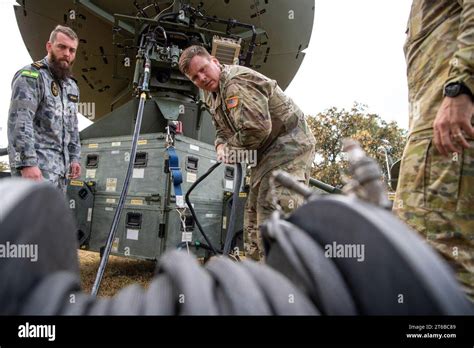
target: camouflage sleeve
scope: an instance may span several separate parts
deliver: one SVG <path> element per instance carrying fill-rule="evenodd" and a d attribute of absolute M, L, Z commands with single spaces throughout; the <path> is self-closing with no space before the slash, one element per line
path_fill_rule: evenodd
<path fill-rule="evenodd" d="M 17 72 L 14 77 L 12 83 L 12 94 L 9 111 L 8 122 L 9 143 L 15 152 L 15 163 L 11 166 L 18 168 L 29 166 L 38 166 L 35 145 L 35 138 L 33 124 L 34 118 L 41 99 L 41 84 L 40 82 L 41 76 L 37 71 L 33 70 L 24 69 Z"/>
<path fill-rule="evenodd" d="M 77 109 L 75 115 L 71 115 L 73 119 L 74 125 L 73 129 L 70 133 L 70 137 L 71 139 L 69 144 L 68 145 L 68 149 L 70 160 L 70 162 L 79 162 L 80 160 L 81 147 L 78 126 L 78 124 Z M 77 92 L 78 96 L 78 104 L 80 100 L 80 98 L 79 89 Z"/>
<path fill-rule="evenodd" d="M 217 146 L 221 144 L 225 144 L 227 141 L 225 140 L 229 137 L 225 129 L 224 130 L 218 121 L 217 123 L 215 117 L 219 117 L 220 116 L 216 115 L 216 111 L 211 111 L 211 107 L 206 103 L 206 97 L 204 94 L 203 90 L 199 90 L 201 101 L 202 99 L 202 105 L 201 107 L 205 108 L 207 111 L 211 116 L 211 121 L 216 131 L 216 138 L 214 143 L 215 147 L 216 151 L 217 150 Z"/>
<path fill-rule="evenodd" d="M 212 118 L 212 122 L 216 130 L 216 138 L 214 143 L 216 151 L 219 144 L 226 144 L 227 142 L 228 137 L 226 133 L 227 133 L 225 129 L 221 128 L 217 122 L 215 122 L 214 118 Z"/>
<path fill-rule="evenodd" d="M 269 111 L 268 100 L 271 93 L 265 84 L 269 83 L 266 81 L 241 81 L 237 80 L 229 85 L 226 89 L 226 94 L 225 101 L 229 116 L 231 125 L 235 128 L 233 136 L 229 138 L 227 142 L 230 146 L 234 147 L 250 149 L 257 149 L 264 143 L 271 133 L 272 125 Z"/>
<path fill-rule="evenodd" d="M 450 62 L 450 69 L 448 78 L 445 84 L 446 85 L 453 82 L 463 82 L 470 90 L 474 92 L 474 10 L 474 0 L 458 0 L 458 1 L 462 7 L 460 28 L 457 38 L 458 48 Z"/>

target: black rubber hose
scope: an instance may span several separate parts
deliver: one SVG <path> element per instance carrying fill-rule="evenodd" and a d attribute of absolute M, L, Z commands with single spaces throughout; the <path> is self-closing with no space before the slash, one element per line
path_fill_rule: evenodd
<path fill-rule="evenodd" d="M 104 250 L 104 254 L 101 258 L 99 268 L 92 288 L 91 295 L 96 296 L 99 290 L 111 250 L 113 241 L 120 219 L 133 170 L 135 158 L 137 150 L 137 144 L 140 133 L 144 109 L 147 96 L 146 91 L 148 91 L 151 68 L 151 61 L 147 53 L 145 56 L 145 65 L 144 74 L 141 91 L 134 131 L 132 138 L 132 144 L 130 154 L 130 159 L 122 189 L 109 233 L 107 239 L 106 245 Z M 150 45 L 147 45 L 148 49 L 152 49 Z"/>
<path fill-rule="evenodd" d="M 129 164 L 121 193 L 113 219 L 102 258 L 101 257 L 99 268 L 94 282 L 91 293 L 94 297 L 98 293 L 108 260 L 112 246 L 112 243 L 118 226 L 128 190 L 130 180 L 133 169 L 139 135 L 146 96 L 144 96 L 146 92 L 142 92 L 139 105 L 138 115 L 132 140 L 132 146 Z"/>
<path fill-rule="evenodd" d="M 227 231 L 226 240 L 225 239 L 223 254 L 228 255 L 230 251 L 233 238 L 234 238 L 235 221 L 236 209 L 238 201 L 241 184 L 242 178 L 242 167 L 240 163 L 236 163 L 237 172 L 236 177 L 234 183 L 234 190 L 232 198 L 232 203 L 231 212 L 229 220 L 229 223 Z"/>
<path fill-rule="evenodd" d="M 189 196 L 196 186 L 215 170 L 221 163 L 222 162 L 218 162 L 211 167 L 210 167 L 206 173 L 200 177 L 197 181 L 193 183 L 187 192 L 185 196 L 185 200 L 194 220 L 199 230 L 206 241 L 208 245 L 212 250 L 212 252 L 217 256 L 218 252 L 213 245 L 203 230 L 198 220 L 194 210 L 190 201 Z"/>

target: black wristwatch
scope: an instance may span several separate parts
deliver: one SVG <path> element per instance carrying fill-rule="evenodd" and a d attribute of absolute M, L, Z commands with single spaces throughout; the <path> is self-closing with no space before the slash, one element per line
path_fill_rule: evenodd
<path fill-rule="evenodd" d="M 469 88 L 464 85 L 463 83 L 459 82 L 454 82 L 456 83 L 451 83 L 445 86 L 444 91 L 444 95 L 448 97 L 456 97 L 462 94 L 466 94 L 466 95 L 470 96 L 471 99 L 474 100 L 474 97 L 472 93 Z"/>

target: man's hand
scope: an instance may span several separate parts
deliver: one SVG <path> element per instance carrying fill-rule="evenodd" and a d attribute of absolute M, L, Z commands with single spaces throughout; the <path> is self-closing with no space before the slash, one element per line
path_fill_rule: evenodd
<path fill-rule="evenodd" d="M 69 178 L 74 179 L 76 179 L 80 177 L 81 173 L 81 167 L 79 163 L 77 162 L 72 162 L 70 165 L 70 173 Z"/>
<path fill-rule="evenodd" d="M 23 178 L 30 179 L 36 181 L 42 181 L 43 179 L 43 177 L 40 169 L 36 166 L 32 166 L 30 167 L 25 167 L 22 169 L 21 170 L 21 174 Z"/>
<path fill-rule="evenodd" d="M 225 144 L 219 144 L 216 149 L 217 153 L 217 161 L 220 162 L 224 162 L 225 164 L 225 157 L 226 159 L 225 151 L 224 146 L 225 148 Z"/>
<path fill-rule="evenodd" d="M 217 160 L 218 162 L 222 162 L 226 164 L 230 164 L 227 157 L 227 149 L 226 144 L 219 144 L 217 147 L 216 152 L 217 150 Z"/>
<path fill-rule="evenodd" d="M 469 143 L 466 141 L 465 136 L 474 137 L 474 129 L 471 125 L 471 120 L 474 109 L 471 99 L 468 95 L 462 94 L 454 98 L 448 97 L 444 97 L 433 124 L 434 132 L 434 142 L 437 149 L 442 155 L 447 156 L 453 152 L 461 153 L 462 147 L 469 148 Z"/>

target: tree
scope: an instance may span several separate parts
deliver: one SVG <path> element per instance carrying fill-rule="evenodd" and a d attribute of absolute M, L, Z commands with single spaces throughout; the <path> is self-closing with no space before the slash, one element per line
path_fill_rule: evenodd
<path fill-rule="evenodd" d="M 7 162 L 0 161 L 0 172 L 1 172 L 9 170 L 9 166 Z"/>
<path fill-rule="evenodd" d="M 401 158 L 407 138 L 407 132 L 398 126 L 394 121 L 387 123 L 379 115 L 366 113 L 366 105 L 355 103 L 350 111 L 333 107 L 308 119 L 308 123 L 316 139 L 316 157 L 312 171 L 311 176 L 326 183 L 341 188 L 344 184 L 341 175 L 347 167 L 347 163 L 342 152 L 342 139 L 347 138 L 352 138 L 358 141 L 369 156 L 376 159 L 386 176 L 386 159 L 381 147 L 391 147 L 391 157 L 395 160 Z"/>

